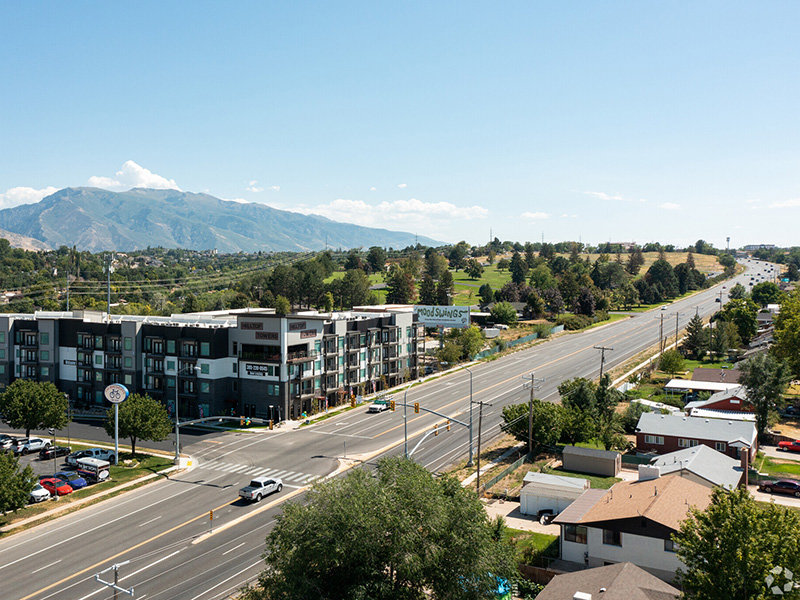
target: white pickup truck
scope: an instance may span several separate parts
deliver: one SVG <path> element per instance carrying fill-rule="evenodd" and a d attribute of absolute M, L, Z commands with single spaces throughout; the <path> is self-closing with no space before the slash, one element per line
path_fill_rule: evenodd
<path fill-rule="evenodd" d="M 278 478 L 256 477 L 250 481 L 249 485 L 239 490 L 239 496 L 247 501 L 258 502 L 264 497 L 274 492 L 280 492 L 282 489 L 282 480 Z"/>
<path fill-rule="evenodd" d="M 78 466 L 78 460 L 82 458 L 92 458 L 110 462 L 113 465 L 115 461 L 115 455 L 113 450 L 98 448 L 91 448 L 74 452 L 68 455 L 66 459 L 66 463 L 71 466 Z"/>

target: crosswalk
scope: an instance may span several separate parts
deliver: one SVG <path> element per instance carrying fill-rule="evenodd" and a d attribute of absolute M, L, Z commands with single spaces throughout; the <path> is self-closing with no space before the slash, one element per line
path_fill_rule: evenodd
<path fill-rule="evenodd" d="M 279 478 L 284 481 L 295 482 L 302 485 L 307 484 L 320 476 L 286 470 L 263 468 L 265 467 L 242 464 L 230 463 L 219 461 L 211 461 L 206 463 L 201 463 L 199 467 L 213 470 L 245 475 L 252 477 L 268 477 Z"/>

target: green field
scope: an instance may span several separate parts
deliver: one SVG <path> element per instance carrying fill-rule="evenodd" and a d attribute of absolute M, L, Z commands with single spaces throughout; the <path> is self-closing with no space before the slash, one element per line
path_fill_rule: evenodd
<path fill-rule="evenodd" d="M 484 284 L 489 284 L 493 291 L 499 290 L 502 286 L 511 281 L 511 275 L 510 271 L 497 269 L 497 264 L 484 266 L 484 272 L 480 279 L 474 280 L 470 278 L 464 271 L 452 272 L 454 283 L 454 298 L 453 300 L 455 305 L 466 306 L 479 303 L 478 290 Z"/>

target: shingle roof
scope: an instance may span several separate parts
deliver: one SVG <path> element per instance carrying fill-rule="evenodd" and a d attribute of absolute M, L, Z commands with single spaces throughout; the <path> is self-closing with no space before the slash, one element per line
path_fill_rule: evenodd
<path fill-rule="evenodd" d="M 699 445 L 694 447 L 680 450 L 657 457 L 650 462 L 651 466 L 658 466 L 662 475 L 678 472 L 684 469 L 691 472 L 716 485 L 729 489 L 735 488 L 740 482 L 743 472 L 738 461 L 704 445 Z"/>
<path fill-rule="evenodd" d="M 676 600 L 680 594 L 679 590 L 644 570 L 629 562 L 625 562 L 556 576 L 537 596 L 537 600 L 571 600 L 576 592 L 583 592 L 604 600 Z"/>
<path fill-rule="evenodd" d="M 599 488 L 590 488 L 575 500 L 552 521 L 555 523 L 578 523 L 582 518 L 598 501 L 604 497 L 608 490 Z"/>
<path fill-rule="evenodd" d="M 710 396 L 707 400 L 690 402 L 685 405 L 685 409 L 688 410 L 695 408 L 701 408 L 717 402 L 733 398 L 742 400 L 743 402 L 747 401 L 747 394 L 745 386 L 740 386 L 728 390 L 717 392 Z"/>
<path fill-rule="evenodd" d="M 692 376 L 692 381 L 701 381 L 727 383 L 738 383 L 741 372 L 737 369 L 705 368 L 699 367 L 694 369 Z"/>
<path fill-rule="evenodd" d="M 750 441 L 755 442 L 756 428 L 754 423 L 748 422 L 718 419 L 706 419 L 687 417 L 676 415 L 665 415 L 650 412 L 641 414 L 635 430 L 639 433 L 728 442 L 740 437 Z"/>

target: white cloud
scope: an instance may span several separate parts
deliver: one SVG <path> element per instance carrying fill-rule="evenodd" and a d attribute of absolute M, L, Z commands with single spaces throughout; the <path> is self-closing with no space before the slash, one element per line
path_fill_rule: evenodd
<path fill-rule="evenodd" d="M 550 214 L 543 212 L 532 212 L 526 211 L 521 214 L 522 218 L 530 220 L 543 220 L 549 218 Z"/>
<path fill-rule="evenodd" d="M 401 183 L 397 185 L 398 188 L 403 189 L 407 188 L 407 184 L 405 183 Z"/>
<path fill-rule="evenodd" d="M 660 204 L 659 207 L 665 210 L 680 210 L 681 208 L 680 204 L 670 202 L 667 202 Z"/>
<path fill-rule="evenodd" d="M 273 185 L 268 188 L 272 191 L 278 192 L 282 188 L 278 185 Z"/>
<path fill-rule="evenodd" d="M 115 173 L 114 177 L 96 176 L 90 177 L 88 181 L 89 186 L 109 189 L 113 191 L 118 191 L 138 187 L 144 188 L 167 189 L 181 190 L 174 180 L 166 178 L 154 173 L 131 160 L 127 160 L 122 166 L 119 171 Z"/>
<path fill-rule="evenodd" d="M 800 197 L 795 199 L 791 199 L 784 201 L 771 203 L 769 208 L 787 208 L 800 207 Z"/>
<path fill-rule="evenodd" d="M 577 214 L 571 214 L 563 213 L 559 216 L 562 218 L 577 218 Z"/>
<path fill-rule="evenodd" d="M 0 193 L 0 208 L 8 208 L 23 204 L 30 204 L 38 202 L 45 197 L 58 191 L 58 188 L 49 186 L 41 189 L 37 189 L 29 187 L 16 187 L 8 189 L 5 193 Z"/>
<path fill-rule="evenodd" d="M 262 187 L 257 186 L 258 182 L 257 180 L 251 180 L 246 188 L 246 191 L 256 193 L 264 191 L 264 188 Z"/>
<path fill-rule="evenodd" d="M 241 198 L 220 198 L 224 201 L 239 203 L 245 204 L 250 203 L 252 201 Z"/>
<path fill-rule="evenodd" d="M 377 191 L 377 188 L 374 186 L 373 186 L 369 188 L 369 191 Z"/>
<path fill-rule="evenodd" d="M 312 206 L 294 206 L 281 208 L 305 214 L 318 214 L 337 221 L 351 223 L 364 226 L 427 232 L 431 235 L 443 225 L 450 225 L 455 221 L 463 221 L 487 218 L 489 210 L 481 206 L 457 206 L 448 202 L 425 202 L 412 198 L 407 200 L 384 201 L 377 203 L 369 203 L 362 200 L 337 199 L 329 203 Z"/>
<path fill-rule="evenodd" d="M 614 194 L 614 195 L 603 192 L 585 191 L 584 194 L 597 198 L 604 201 L 611 201 L 634 202 L 639 202 L 643 203 L 648 201 L 645 199 L 640 199 L 636 200 L 624 197 L 618 194 Z"/>

